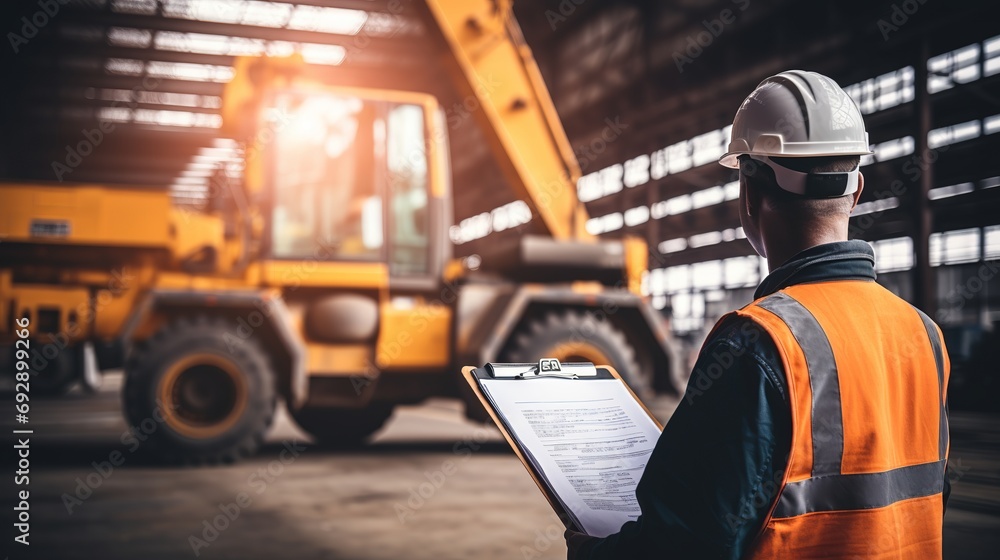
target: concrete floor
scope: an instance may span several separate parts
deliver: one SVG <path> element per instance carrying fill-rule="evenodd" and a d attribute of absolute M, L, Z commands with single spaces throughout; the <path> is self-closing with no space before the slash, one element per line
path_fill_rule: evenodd
<path fill-rule="evenodd" d="M 193 469 L 165 469 L 146 463 L 119 440 L 126 428 L 119 411 L 118 376 L 112 375 L 99 395 L 89 396 L 75 392 L 60 399 L 33 402 L 32 416 L 30 556 L 20 545 L 11 546 L 13 529 L 6 520 L 2 550 L 12 558 L 67 559 L 132 559 L 223 558 L 370 559 L 565 558 L 562 527 L 527 474 L 494 429 L 464 421 L 457 402 L 436 399 L 418 407 L 401 407 L 369 448 L 336 454 L 303 444 L 309 439 L 282 414 L 268 438 L 268 445 L 255 457 L 236 466 Z M 1000 546 L 1000 423 L 991 417 L 954 415 L 953 457 L 957 465 L 953 497 L 946 519 L 946 558 L 953 560 L 995 558 Z M 652 408 L 660 417 L 668 417 L 674 403 L 658 399 Z M 102 465 L 118 451 L 124 463 L 110 470 Z M 2 511 L 12 512 L 9 482 L 3 496 Z M 12 414 L 0 417 L 0 426 L 10 434 Z M 10 466 L 12 453 L 5 452 L 3 464 Z M 91 494 L 79 487 L 90 479 Z M 214 521 L 222 530 L 205 530 Z"/>

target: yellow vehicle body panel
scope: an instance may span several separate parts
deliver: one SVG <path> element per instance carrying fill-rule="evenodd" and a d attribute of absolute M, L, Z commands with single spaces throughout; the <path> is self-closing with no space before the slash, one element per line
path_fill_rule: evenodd
<path fill-rule="evenodd" d="M 30 332 L 55 336 L 63 342 L 75 341 L 89 336 L 92 313 L 88 290 L 81 287 L 19 284 L 12 291 L 10 295 L 19 317 L 26 315 L 32 320 Z M 52 328 L 42 324 L 39 312 L 50 311 L 58 311 L 59 323 Z"/>
<path fill-rule="evenodd" d="M 307 370 L 310 376 L 325 377 L 342 376 L 364 376 L 370 372 L 372 351 L 371 344 L 330 344 L 306 343 L 308 357 L 307 362 Z"/>
<path fill-rule="evenodd" d="M 80 185 L 64 186 L 42 183 L 28 184 L 0 184 L 0 197 L 4 202 L 0 207 L 0 236 L 7 242 L 31 242 L 110 246 L 168 246 L 171 242 L 171 201 L 167 190 L 109 187 L 94 185 Z"/>
<path fill-rule="evenodd" d="M 262 262 L 263 283 L 268 286 L 291 288 L 304 287 L 375 289 L 383 289 L 389 285 L 389 272 L 386 263 L 366 262 L 330 262 L 314 260 L 270 260 Z"/>
<path fill-rule="evenodd" d="M 450 362 L 452 309 L 446 306 L 435 302 L 408 301 L 404 304 L 389 301 L 381 305 L 379 334 L 375 352 L 376 366 L 381 369 L 429 368 L 447 366 Z"/>
<path fill-rule="evenodd" d="M 140 291 L 135 289 L 126 289 L 122 290 L 112 289 L 101 289 L 94 294 L 94 335 L 102 340 L 109 341 L 114 339 L 121 331 L 123 326 L 135 308 Z"/>
<path fill-rule="evenodd" d="M 225 247 L 224 224 L 222 220 L 214 215 L 179 209 L 173 209 L 171 213 L 172 222 L 175 224 L 172 248 L 174 254 L 181 258 L 190 255 L 207 246 L 220 250 Z M 227 269 L 231 259 L 231 255 L 223 254 L 220 260 L 223 270 Z"/>
<path fill-rule="evenodd" d="M 252 289 L 258 287 L 249 283 L 242 277 L 208 276 L 175 272 L 164 272 L 157 275 L 153 286 L 158 289 L 167 289 L 199 291 L 210 291 L 243 290 Z"/>

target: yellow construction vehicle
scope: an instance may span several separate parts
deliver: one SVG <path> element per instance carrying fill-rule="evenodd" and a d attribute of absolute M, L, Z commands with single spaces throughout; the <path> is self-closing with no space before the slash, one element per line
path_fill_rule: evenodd
<path fill-rule="evenodd" d="M 224 131 L 244 147 L 241 179 L 220 168 L 203 208 L 175 205 L 167 188 L 32 183 L 0 185 L 0 332 L 11 363 L 16 319 L 29 319 L 32 390 L 54 390 L 116 363 L 113 355 L 97 361 L 92 348 L 118 343 L 125 372 L 123 403 L 130 426 L 143 432 L 145 445 L 165 460 L 199 463 L 233 461 L 256 450 L 281 399 L 300 425 L 321 442 L 340 446 L 360 442 L 383 424 L 396 404 L 417 402 L 433 395 L 460 396 L 459 365 L 496 361 L 532 362 L 543 356 L 613 364 L 639 394 L 680 384 L 664 326 L 639 293 L 647 256 L 645 244 L 637 239 L 598 241 L 585 234 L 586 210 L 576 197 L 577 163 L 538 70 L 512 16 L 509 0 L 426 0 L 426 15 L 435 26 L 457 93 L 479 103 L 474 118 L 507 182 L 527 205 L 547 235 L 522 235 L 492 252 L 456 260 L 448 233 L 452 212 L 447 117 L 435 97 L 424 92 L 327 83 L 296 58 L 240 58 L 223 100 Z M 478 87 L 492 75 L 504 77 L 494 88 Z"/>

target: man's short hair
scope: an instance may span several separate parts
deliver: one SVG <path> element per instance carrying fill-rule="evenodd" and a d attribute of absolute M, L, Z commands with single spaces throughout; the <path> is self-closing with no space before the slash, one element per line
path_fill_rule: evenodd
<path fill-rule="evenodd" d="M 741 165 L 741 173 L 745 178 L 748 187 L 760 193 L 779 209 L 807 213 L 811 216 L 822 214 L 849 212 L 854 195 L 846 195 L 830 198 L 810 198 L 787 191 L 779 187 L 770 166 L 754 162 L 747 167 L 747 172 Z M 791 157 L 770 157 L 772 162 L 802 173 L 848 172 L 858 168 L 860 156 L 849 156 Z M 744 155 L 739 157 L 742 163 L 750 156 Z"/>

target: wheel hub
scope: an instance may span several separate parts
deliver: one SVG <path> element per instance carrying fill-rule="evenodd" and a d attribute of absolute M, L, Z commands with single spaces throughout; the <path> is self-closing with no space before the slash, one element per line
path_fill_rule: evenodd
<path fill-rule="evenodd" d="M 194 438 L 206 438 L 221 434 L 233 425 L 243 413 L 247 399 L 247 390 L 244 377 L 232 363 L 222 357 L 206 354 L 185 357 L 171 366 L 165 375 L 158 391 L 165 421 L 171 428 L 183 435 Z"/>

